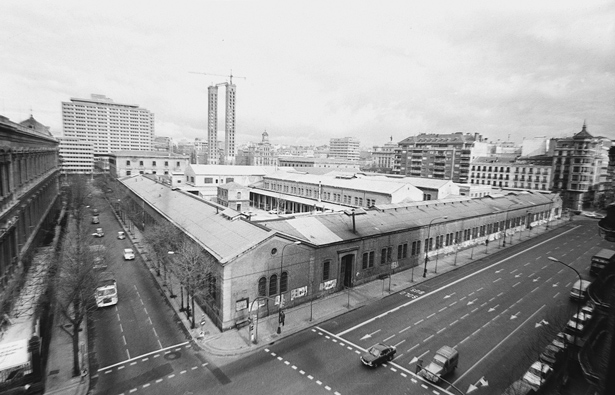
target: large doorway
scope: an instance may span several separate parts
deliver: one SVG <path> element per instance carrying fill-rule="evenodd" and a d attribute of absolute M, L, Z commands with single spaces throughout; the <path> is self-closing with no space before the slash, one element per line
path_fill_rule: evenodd
<path fill-rule="evenodd" d="M 354 254 L 349 254 L 341 257 L 341 263 L 340 268 L 341 266 L 340 278 L 342 279 L 342 283 L 344 287 L 352 287 L 353 273 L 353 268 Z"/>

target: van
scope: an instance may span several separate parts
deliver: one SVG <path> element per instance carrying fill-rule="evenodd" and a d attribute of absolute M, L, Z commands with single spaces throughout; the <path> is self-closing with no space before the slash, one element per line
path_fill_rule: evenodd
<path fill-rule="evenodd" d="M 457 350 L 448 346 L 442 346 L 436 353 L 432 362 L 418 372 L 418 375 L 434 383 L 438 383 L 441 377 L 455 370 L 458 364 L 458 358 L 459 354 Z"/>
<path fill-rule="evenodd" d="M 570 298 L 576 300 L 580 301 L 584 301 L 587 297 L 587 289 L 590 284 L 591 284 L 589 280 L 577 280 L 573 285 L 570 294 Z"/>
<path fill-rule="evenodd" d="M 591 258 L 590 274 L 594 275 L 598 275 L 610 262 L 615 256 L 615 251 L 608 249 L 602 249 Z"/>

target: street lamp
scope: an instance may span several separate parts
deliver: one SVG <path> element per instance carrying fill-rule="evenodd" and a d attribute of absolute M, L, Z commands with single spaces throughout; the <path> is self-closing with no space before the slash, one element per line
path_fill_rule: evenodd
<path fill-rule="evenodd" d="M 279 317 L 278 321 L 277 334 L 281 334 L 281 325 L 283 324 L 284 318 L 283 305 L 282 282 L 283 265 L 284 251 L 288 246 L 293 245 L 298 245 L 302 243 L 300 241 L 296 241 L 289 244 L 284 245 L 282 249 L 281 256 L 280 270 L 279 287 L 279 293 L 280 297 L 279 306 Z"/>
<path fill-rule="evenodd" d="M 552 261 L 557 262 L 565 266 L 574 271 L 578 278 L 580 284 L 582 279 L 579 272 L 571 266 L 553 257 L 548 257 L 548 259 Z M 580 303 L 577 303 L 577 320 L 575 320 L 575 327 L 574 342 L 576 346 L 577 344 L 578 322 L 580 318 Z"/>
<path fill-rule="evenodd" d="M 428 253 L 430 249 L 430 232 L 431 226 L 433 222 L 434 221 L 438 219 L 445 219 L 449 218 L 446 216 L 442 216 L 444 217 L 436 217 L 434 218 L 429 222 L 427 239 L 425 245 L 425 253 L 424 270 L 423 277 L 425 278 L 427 274 L 427 269 L 428 257 Z"/>
<path fill-rule="evenodd" d="M 503 231 L 504 235 L 503 240 L 502 247 L 505 247 L 506 245 L 506 230 L 508 219 L 508 215 L 510 208 L 511 207 L 516 204 L 518 204 L 518 202 L 514 202 L 507 207 L 505 219 L 504 224 L 504 229 Z M 512 243 L 512 237 L 510 243 L 511 245 Z"/>

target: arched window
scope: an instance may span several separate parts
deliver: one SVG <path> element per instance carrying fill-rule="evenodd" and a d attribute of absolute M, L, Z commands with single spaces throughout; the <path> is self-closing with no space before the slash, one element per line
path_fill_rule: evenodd
<path fill-rule="evenodd" d="M 283 272 L 281 275 L 280 286 L 280 293 L 283 293 L 288 291 L 288 274 L 287 272 Z"/>
<path fill-rule="evenodd" d="M 237 192 L 236 197 L 237 199 L 241 199 L 241 192 L 239 192 L 241 191 Z"/>
<path fill-rule="evenodd" d="M 277 294 L 277 275 L 275 274 L 271 276 L 269 280 L 269 296 L 272 296 Z"/>
<path fill-rule="evenodd" d="M 265 277 L 261 277 L 258 282 L 258 296 L 267 296 L 266 293 L 266 283 L 267 281 Z"/>

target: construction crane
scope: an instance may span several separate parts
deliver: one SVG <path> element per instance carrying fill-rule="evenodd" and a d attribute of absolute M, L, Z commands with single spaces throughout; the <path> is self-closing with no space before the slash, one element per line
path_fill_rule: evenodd
<path fill-rule="evenodd" d="M 190 72 L 188 73 L 196 74 L 200 74 L 204 75 L 213 76 L 228 77 L 229 79 L 229 83 L 232 84 L 232 81 L 233 77 L 237 78 L 246 79 L 246 77 L 244 77 L 233 76 L 232 71 L 231 69 L 230 74 L 231 75 L 223 75 L 215 74 L 200 72 Z"/>

